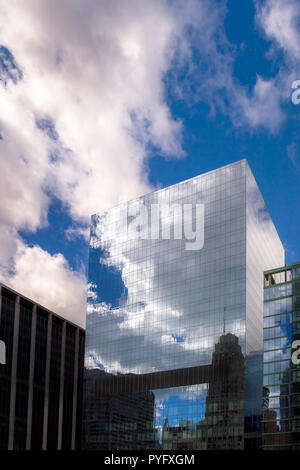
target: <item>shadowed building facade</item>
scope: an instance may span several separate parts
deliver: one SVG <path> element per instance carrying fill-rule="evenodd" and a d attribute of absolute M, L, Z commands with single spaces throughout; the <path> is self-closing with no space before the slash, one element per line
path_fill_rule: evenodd
<path fill-rule="evenodd" d="M 0 449 L 22 450 L 27 449 L 71 449 L 80 448 L 81 442 L 83 367 L 85 331 L 7 287 L 0 284 L 0 340 L 4 342 L 6 351 L 5 364 L 0 364 Z"/>
<path fill-rule="evenodd" d="M 106 448 L 108 442 L 111 449 L 159 448 L 163 449 L 234 448 L 260 447 L 261 441 L 261 408 L 263 336 L 263 271 L 284 264 L 284 250 L 246 159 L 147 195 L 92 216 L 89 262 L 89 282 L 85 358 L 86 396 L 84 412 L 84 448 Z M 147 421 L 135 442 L 131 442 L 128 432 L 113 433 L 102 415 L 104 397 L 110 396 L 113 403 L 121 407 L 119 395 L 127 396 L 128 403 L 138 400 L 147 408 L 145 392 L 150 393 L 153 409 L 134 417 L 136 427 L 147 415 Z M 98 420 L 90 433 L 93 416 Z M 185 208 L 189 208 L 189 220 L 185 218 Z"/>

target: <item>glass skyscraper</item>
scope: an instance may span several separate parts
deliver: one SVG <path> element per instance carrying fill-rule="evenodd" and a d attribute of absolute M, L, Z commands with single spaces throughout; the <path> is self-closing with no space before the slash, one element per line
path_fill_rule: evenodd
<path fill-rule="evenodd" d="M 237 162 L 149 194 L 92 216 L 89 263 L 89 287 L 86 335 L 85 366 L 84 447 L 91 449 L 239 449 L 259 446 L 261 442 L 263 328 L 263 271 L 284 265 L 284 250 L 246 159 Z"/>
<path fill-rule="evenodd" d="M 295 450 L 300 450 L 300 365 L 296 361 L 300 355 L 296 353 L 300 346 L 300 261 L 291 265 L 265 272 L 264 307 L 264 379 L 263 444 L 264 449 L 278 450 L 282 449 Z"/>

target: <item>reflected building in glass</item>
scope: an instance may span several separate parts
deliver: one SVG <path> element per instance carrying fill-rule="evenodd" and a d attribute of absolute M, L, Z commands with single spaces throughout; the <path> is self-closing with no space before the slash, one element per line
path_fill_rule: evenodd
<path fill-rule="evenodd" d="M 284 265 L 284 250 L 246 159 L 237 162 L 158 191 L 92 216 L 89 264 L 89 283 L 85 359 L 84 447 L 90 449 L 239 449 L 257 447 L 261 444 L 261 409 L 263 334 L 263 271 Z"/>
<path fill-rule="evenodd" d="M 264 375 L 263 428 L 263 448 L 274 450 L 300 450 L 300 364 L 295 363 L 300 355 L 296 353 L 300 346 L 300 261 L 289 266 L 265 272 L 264 307 Z"/>

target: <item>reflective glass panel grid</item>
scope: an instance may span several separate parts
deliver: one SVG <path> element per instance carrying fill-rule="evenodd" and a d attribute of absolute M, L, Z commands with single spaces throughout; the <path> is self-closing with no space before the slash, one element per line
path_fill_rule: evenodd
<path fill-rule="evenodd" d="M 268 268 L 270 263 L 259 244 L 265 242 L 276 245 L 275 266 L 283 262 L 283 249 L 261 199 L 252 198 L 248 174 L 251 173 L 246 160 L 238 162 L 99 213 L 92 217 L 89 263 L 89 283 L 85 361 L 87 384 L 86 388 L 85 441 L 86 448 L 105 448 L 97 438 L 102 432 L 112 449 L 120 444 L 119 438 L 113 436 L 99 414 L 100 401 L 106 396 L 123 397 L 126 390 L 134 393 L 189 386 L 208 386 L 215 394 L 215 407 L 227 396 L 225 411 L 211 411 L 211 426 L 201 441 L 188 434 L 183 445 L 205 448 L 240 448 L 244 445 L 239 414 L 244 411 L 245 354 L 247 349 L 246 323 L 251 326 L 251 312 L 247 315 L 246 281 L 248 276 L 257 292 L 260 288 L 261 303 L 258 314 L 262 325 L 262 312 L 263 270 Z M 256 279 L 257 269 L 247 269 L 247 242 L 251 259 L 256 248 L 250 240 L 252 228 L 257 228 L 258 245 L 262 254 L 259 263 L 262 275 Z M 198 234 L 197 249 L 187 249 L 192 240 L 184 216 L 185 204 L 191 207 L 190 229 Z M 177 422 L 194 422 L 197 426 L 201 420 L 195 411 L 194 420 L 189 413 L 182 412 L 183 406 L 176 406 Z M 232 438 L 227 434 L 231 402 L 239 402 L 237 423 L 231 428 Z M 232 350 L 233 357 L 239 358 L 233 369 L 226 355 Z M 248 337 L 249 355 L 259 349 Z M 175 440 L 169 439 L 167 445 L 176 448 Z M 165 206 L 173 206 L 171 214 L 164 210 Z M 128 233 L 138 232 L 138 236 L 128 238 Z M 221 369 L 225 374 L 226 380 L 220 378 Z M 102 425 L 93 423 L 94 415 Z M 262 333 L 259 347 L 262 354 Z M 171 222 L 170 237 L 166 236 Z M 225 351 L 221 361 L 220 349 Z M 266 214 L 263 219 L 258 212 Z"/>
<path fill-rule="evenodd" d="M 262 361 L 263 353 L 263 287 L 264 271 L 284 265 L 284 251 L 278 235 L 248 164 L 246 168 L 247 204 L 247 219 L 246 280 L 246 379 L 245 414 L 245 431 L 248 437 L 244 447 L 250 449 L 261 447 L 261 421 L 262 417 L 261 396 L 263 369 Z"/>
<path fill-rule="evenodd" d="M 296 263 L 291 266 L 275 271 L 265 273 L 264 308 L 264 376 L 263 445 L 264 449 L 278 450 L 293 449 L 300 450 L 300 364 L 297 364 L 297 343 L 300 339 L 300 263 Z"/>

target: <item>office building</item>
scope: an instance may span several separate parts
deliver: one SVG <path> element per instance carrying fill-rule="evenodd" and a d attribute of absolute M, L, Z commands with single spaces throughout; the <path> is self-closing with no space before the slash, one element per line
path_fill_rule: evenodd
<path fill-rule="evenodd" d="M 84 409 L 84 448 L 134 449 L 143 447 L 157 449 L 233 449 L 258 448 L 261 444 L 263 324 L 263 271 L 284 265 L 284 250 L 247 161 L 243 160 L 143 196 L 92 216 L 89 262 L 89 286 L 85 357 L 86 397 Z M 131 409 L 133 401 L 140 412 L 128 412 L 130 425 L 117 428 L 114 423 L 124 421 L 124 408 Z M 120 421 L 115 410 L 110 416 L 103 405 L 109 396 L 114 409 L 119 408 Z M 130 426 L 140 427 L 140 432 L 132 439 Z"/>
<path fill-rule="evenodd" d="M 80 448 L 81 437 L 84 342 L 85 331 L 9 288 L 0 284 L 0 339 L 5 346 L 5 360 L 0 363 L 0 449 L 20 450 L 25 449 L 71 449 Z"/>
<path fill-rule="evenodd" d="M 274 450 L 300 450 L 300 365 L 297 360 L 297 351 L 300 346 L 300 261 L 291 265 L 272 270 L 266 271 L 264 275 L 264 383 L 263 420 L 263 448 Z"/>

